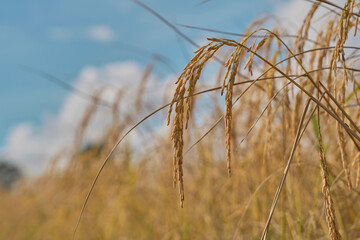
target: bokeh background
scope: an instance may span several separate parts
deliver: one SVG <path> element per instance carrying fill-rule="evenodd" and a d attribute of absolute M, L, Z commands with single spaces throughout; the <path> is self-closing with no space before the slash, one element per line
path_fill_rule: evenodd
<path fill-rule="evenodd" d="M 0 63 L 1 95 L 0 110 L 0 157 L 15 163 L 27 174 L 36 174 L 42 171 L 48 160 L 60 151 L 73 135 L 74 129 L 78 123 L 87 102 L 77 103 L 81 98 L 41 75 L 40 71 L 50 74 L 66 83 L 76 86 L 91 94 L 94 88 L 104 83 L 111 83 L 117 86 L 130 87 L 140 76 L 141 72 L 157 53 L 165 59 L 166 64 L 161 62 L 156 65 L 153 71 L 159 80 L 159 86 L 170 78 L 176 77 L 191 58 L 195 47 L 182 38 L 164 23 L 134 2 L 125 0 L 87 1 L 65 1 L 56 2 L 42 1 L 24 1 L 20 4 L 13 1 L 3 1 L 0 11 L 0 38 L 1 52 Z M 311 7 L 311 3 L 300 0 L 293 1 L 267 0 L 242 2 L 242 1 L 147 1 L 148 5 L 163 16 L 199 45 L 205 43 L 207 37 L 222 36 L 226 35 L 182 27 L 180 24 L 237 33 L 242 33 L 254 18 L 262 17 L 266 14 L 274 16 L 275 21 L 296 31 L 307 11 Z M 122 76 L 117 76 L 116 70 Z"/>

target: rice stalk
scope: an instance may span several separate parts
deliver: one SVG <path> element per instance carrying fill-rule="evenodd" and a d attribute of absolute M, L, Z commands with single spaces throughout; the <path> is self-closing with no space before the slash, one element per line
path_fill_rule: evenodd
<path fill-rule="evenodd" d="M 286 166 L 282 177 L 274 198 L 267 221 L 264 228 L 261 239 L 265 240 L 267 235 L 271 220 L 277 203 L 287 175 L 295 152 L 295 150 L 300 140 L 302 126 L 305 118 L 306 113 L 311 102 L 309 98 L 308 100 L 303 111 L 302 115 L 298 128 L 297 134 L 292 148 L 291 153 Z M 303 132 L 306 128 L 307 124 L 303 127 Z M 311 118 L 312 117 L 308 118 L 311 119 Z"/>

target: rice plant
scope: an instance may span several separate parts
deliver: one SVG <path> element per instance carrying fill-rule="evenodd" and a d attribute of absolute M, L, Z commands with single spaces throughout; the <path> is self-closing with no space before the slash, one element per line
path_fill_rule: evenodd
<path fill-rule="evenodd" d="M 9 239 L 15 225 L 22 230 L 11 236 L 15 239 L 61 239 L 71 237 L 82 239 L 314 239 L 360 239 L 359 190 L 360 176 L 359 81 L 359 46 L 347 43 L 357 41 L 358 19 L 360 15 L 360 5 L 353 0 L 347 0 L 343 7 L 327 1 L 315 1 L 296 34 L 292 35 L 277 25 L 267 28 L 268 17 L 254 21 L 239 39 L 209 38 L 206 44 L 198 48 L 177 79 L 171 100 L 130 126 L 129 115 L 119 122 L 119 102 L 123 94 L 119 90 L 110 108 L 114 117 L 111 126 L 104 130 L 104 137 L 86 151 L 81 151 L 84 134 L 104 90 L 96 91 L 75 136 L 72 161 L 61 171 L 52 170 L 35 180 L 36 187 L 23 183 L 12 193 L 3 192 L 0 202 L 4 208 L 0 213 L 1 227 L 0 237 Z M 169 125 L 168 132 L 155 133 L 149 139 L 153 144 L 134 146 L 127 138 L 131 132 L 137 130 L 158 113 L 167 110 L 167 117 L 161 123 Z M 147 90 L 145 86 L 154 65 L 150 62 L 139 82 L 134 108 L 149 111 L 142 98 Z M 182 32 L 144 3 L 135 1 L 155 15 L 186 39 Z M 331 7 L 337 10 L 328 11 L 317 19 L 313 19 L 321 7 Z M 309 34 L 316 20 L 322 27 L 314 34 Z M 9 215 L 8 206 L 16 203 L 18 207 Z M 21 218 L 22 212 L 26 212 L 32 218 Z M 179 197 L 174 192 L 174 187 L 179 193 Z"/>

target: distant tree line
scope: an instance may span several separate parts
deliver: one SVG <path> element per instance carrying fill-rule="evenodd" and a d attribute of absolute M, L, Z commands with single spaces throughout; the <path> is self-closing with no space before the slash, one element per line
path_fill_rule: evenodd
<path fill-rule="evenodd" d="M 16 183 L 21 177 L 22 175 L 20 170 L 18 166 L 15 165 L 8 161 L 0 159 L 0 188 L 7 190 L 10 190 L 14 188 Z"/>

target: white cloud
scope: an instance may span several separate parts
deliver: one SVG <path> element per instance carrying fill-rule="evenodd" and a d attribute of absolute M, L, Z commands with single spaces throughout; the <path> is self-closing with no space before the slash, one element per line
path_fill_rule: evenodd
<path fill-rule="evenodd" d="M 107 42 L 111 41 L 115 39 L 115 33 L 110 27 L 103 25 L 96 25 L 98 26 L 93 26 L 87 29 L 87 36 L 91 39 L 102 42 Z"/>
<path fill-rule="evenodd" d="M 35 175 L 42 172 L 48 165 L 54 157 L 61 152 L 63 157 L 68 158 L 74 143 L 74 136 L 87 108 L 91 104 L 89 100 L 83 98 L 78 95 L 70 93 L 65 100 L 61 109 L 57 114 L 44 117 L 40 126 L 35 126 L 30 123 L 24 123 L 19 125 L 12 129 L 6 140 L 5 148 L 1 149 L 4 156 L 20 166 L 26 174 Z M 143 69 L 137 64 L 133 62 L 122 62 L 108 64 L 101 67 L 86 66 L 80 73 L 75 82 L 75 87 L 86 93 L 92 94 L 101 87 L 107 86 L 101 96 L 102 100 L 111 103 L 114 101 L 118 89 L 122 89 L 124 93 L 121 101 L 119 118 L 132 114 L 134 122 L 144 115 L 136 112 L 133 107 L 136 97 L 136 93 Z M 110 125 L 112 118 L 111 108 L 99 107 L 97 111 L 93 116 L 85 133 L 83 143 L 90 142 L 99 140 L 103 136 L 105 128 Z M 149 112 L 162 104 L 163 93 L 166 88 L 166 84 L 167 80 L 161 81 L 156 81 L 155 77 L 151 76 L 148 80 L 147 86 L 149 90 L 144 93 L 144 101 L 153 105 L 147 112 Z"/>
<path fill-rule="evenodd" d="M 281 22 L 286 24 L 288 25 L 284 25 L 295 34 L 298 30 L 299 28 L 302 24 L 304 19 L 312 5 L 311 3 L 301 0 L 293 0 L 283 3 L 281 3 L 275 10 L 275 15 L 281 20 L 283 20 Z"/>
<path fill-rule="evenodd" d="M 303 23 L 304 18 L 308 13 L 313 4 L 313 3 L 307 1 L 301 0 L 294 0 L 279 4 L 275 9 L 275 14 L 279 19 L 283 20 L 282 23 L 288 24 L 289 30 L 292 30 L 292 33 L 296 34 L 299 28 Z M 329 8 L 338 11 L 340 10 L 328 5 L 324 4 L 319 6 L 313 18 L 312 22 L 312 26 L 318 31 L 323 27 L 326 20 L 326 18 L 324 19 L 325 14 L 330 11 L 325 7 L 331 7 Z M 344 5 L 344 0 L 333 0 L 332 2 L 340 6 Z M 310 33 L 314 34 L 314 30 L 310 30 Z M 321 16 L 322 20 L 318 20 Z"/>
<path fill-rule="evenodd" d="M 276 8 L 275 12 L 277 17 L 282 20 L 281 22 L 287 24 L 287 30 L 292 34 L 296 34 L 303 23 L 303 21 L 311 7 L 312 7 L 312 3 L 302 0 L 293 0 L 286 3 L 283 3 Z M 328 26 L 328 21 L 334 17 L 334 14 L 328 14 L 330 10 L 326 8 L 332 9 L 341 14 L 340 10 L 328 5 L 324 4 L 319 6 L 312 19 L 311 26 L 309 30 L 309 39 L 316 40 L 317 34 L 321 32 L 321 31 L 325 31 Z M 354 37 L 353 34 L 353 27 L 349 32 L 347 41 L 345 45 L 350 46 L 359 46 L 358 36 Z M 344 0 L 333 0 L 332 2 L 337 5 L 342 7 L 344 4 Z M 307 43 L 305 48 L 312 48 L 312 44 Z M 335 46 L 335 40 L 330 44 Z M 346 55 L 351 50 L 345 50 Z"/>
<path fill-rule="evenodd" d="M 57 41 L 67 41 L 77 39 L 88 39 L 100 42 L 108 42 L 114 40 L 116 35 L 114 30 L 109 27 L 105 25 L 93 25 L 95 26 L 91 26 L 83 28 L 78 29 L 63 27 L 53 27 L 49 29 L 48 28 L 47 34 L 50 39 Z"/>

